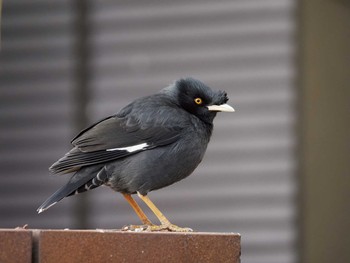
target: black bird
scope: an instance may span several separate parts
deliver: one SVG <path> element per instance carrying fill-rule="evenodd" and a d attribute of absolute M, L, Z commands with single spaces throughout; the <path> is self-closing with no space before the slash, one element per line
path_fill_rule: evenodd
<path fill-rule="evenodd" d="M 215 92 L 198 80 L 192 78 L 178 79 L 174 84 L 163 89 L 158 93 L 135 100 L 116 114 L 108 117 L 96 123 L 79 133 L 71 142 L 74 147 L 48 169 L 53 173 L 74 173 L 68 183 L 59 189 L 40 206 L 37 211 L 41 213 L 61 200 L 66 197 L 105 185 L 122 194 L 142 221 L 143 226 L 131 226 L 124 228 L 134 230 L 138 227 L 152 231 L 162 230 L 177 231 L 192 231 L 188 228 L 182 228 L 172 224 L 158 209 L 151 201 L 147 195 L 151 191 L 165 187 L 185 178 L 190 175 L 202 160 L 213 130 L 213 120 L 218 112 L 234 112 L 233 108 L 226 103 L 228 100 L 226 92 L 220 91 Z M 160 226 L 152 224 L 133 198 L 131 194 L 136 194 L 142 199 L 158 218 L 161 224 Z"/>

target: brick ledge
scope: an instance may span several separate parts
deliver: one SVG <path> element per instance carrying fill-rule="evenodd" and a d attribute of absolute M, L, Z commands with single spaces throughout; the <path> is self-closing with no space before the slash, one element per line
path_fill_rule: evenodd
<path fill-rule="evenodd" d="M 241 244 L 240 245 L 241 238 L 239 234 L 233 233 L 192 232 L 188 233 L 154 232 L 128 232 L 116 230 L 54 230 L 32 229 L 0 229 L 0 262 L 12 263 L 13 262 L 25 262 L 32 263 L 47 262 L 51 263 L 60 262 L 176 262 L 229 262 L 236 263 L 240 262 Z"/>

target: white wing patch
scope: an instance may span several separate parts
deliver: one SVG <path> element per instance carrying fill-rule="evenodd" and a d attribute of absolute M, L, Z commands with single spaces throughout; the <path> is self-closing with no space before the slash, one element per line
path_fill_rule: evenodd
<path fill-rule="evenodd" d="M 133 146 L 118 148 L 107 149 L 106 151 L 118 151 L 125 150 L 129 152 L 130 153 L 132 152 L 146 149 L 149 145 L 147 143 L 144 143 L 136 145 Z"/>

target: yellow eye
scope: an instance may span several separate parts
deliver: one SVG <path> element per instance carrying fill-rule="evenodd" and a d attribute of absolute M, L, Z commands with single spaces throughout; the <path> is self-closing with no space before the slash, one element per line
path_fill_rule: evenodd
<path fill-rule="evenodd" d="M 194 102 L 198 105 L 202 104 L 202 102 L 203 102 L 201 98 L 196 98 L 195 97 Z"/>

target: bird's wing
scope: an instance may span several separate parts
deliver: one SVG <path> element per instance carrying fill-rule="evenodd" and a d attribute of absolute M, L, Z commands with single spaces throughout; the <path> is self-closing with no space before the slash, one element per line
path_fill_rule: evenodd
<path fill-rule="evenodd" d="M 136 114 L 120 114 L 108 117 L 84 130 L 77 135 L 72 141 L 74 148 L 50 167 L 50 171 L 54 173 L 67 173 L 79 170 L 82 166 L 86 166 L 110 161 L 131 155 L 138 152 L 165 145 L 175 142 L 180 136 L 183 127 L 175 124 L 169 125 L 170 117 L 164 117 L 162 113 L 158 119 L 154 117 L 150 118 L 152 112 L 144 110 L 144 114 L 136 112 Z"/>
<path fill-rule="evenodd" d="M 79 133 L 71 142 L 76 147 L 83 152 L 90 152 L 102 150 L 112 151 L 113 149 L 122 148 L 131 148 L 141 144 L 147 143 L 150 146 L 159 146 L 170 143 L 177 139 L 181 130 L 179 126 L 167 127 L 161 126 L 155 122 L 155 125 L 148 125 L 144 127 L 139 123 L 141 122 L 131 116 L 127 118 L 121 118 L 115 115 L 107 118 L 93 125 Z"/>

